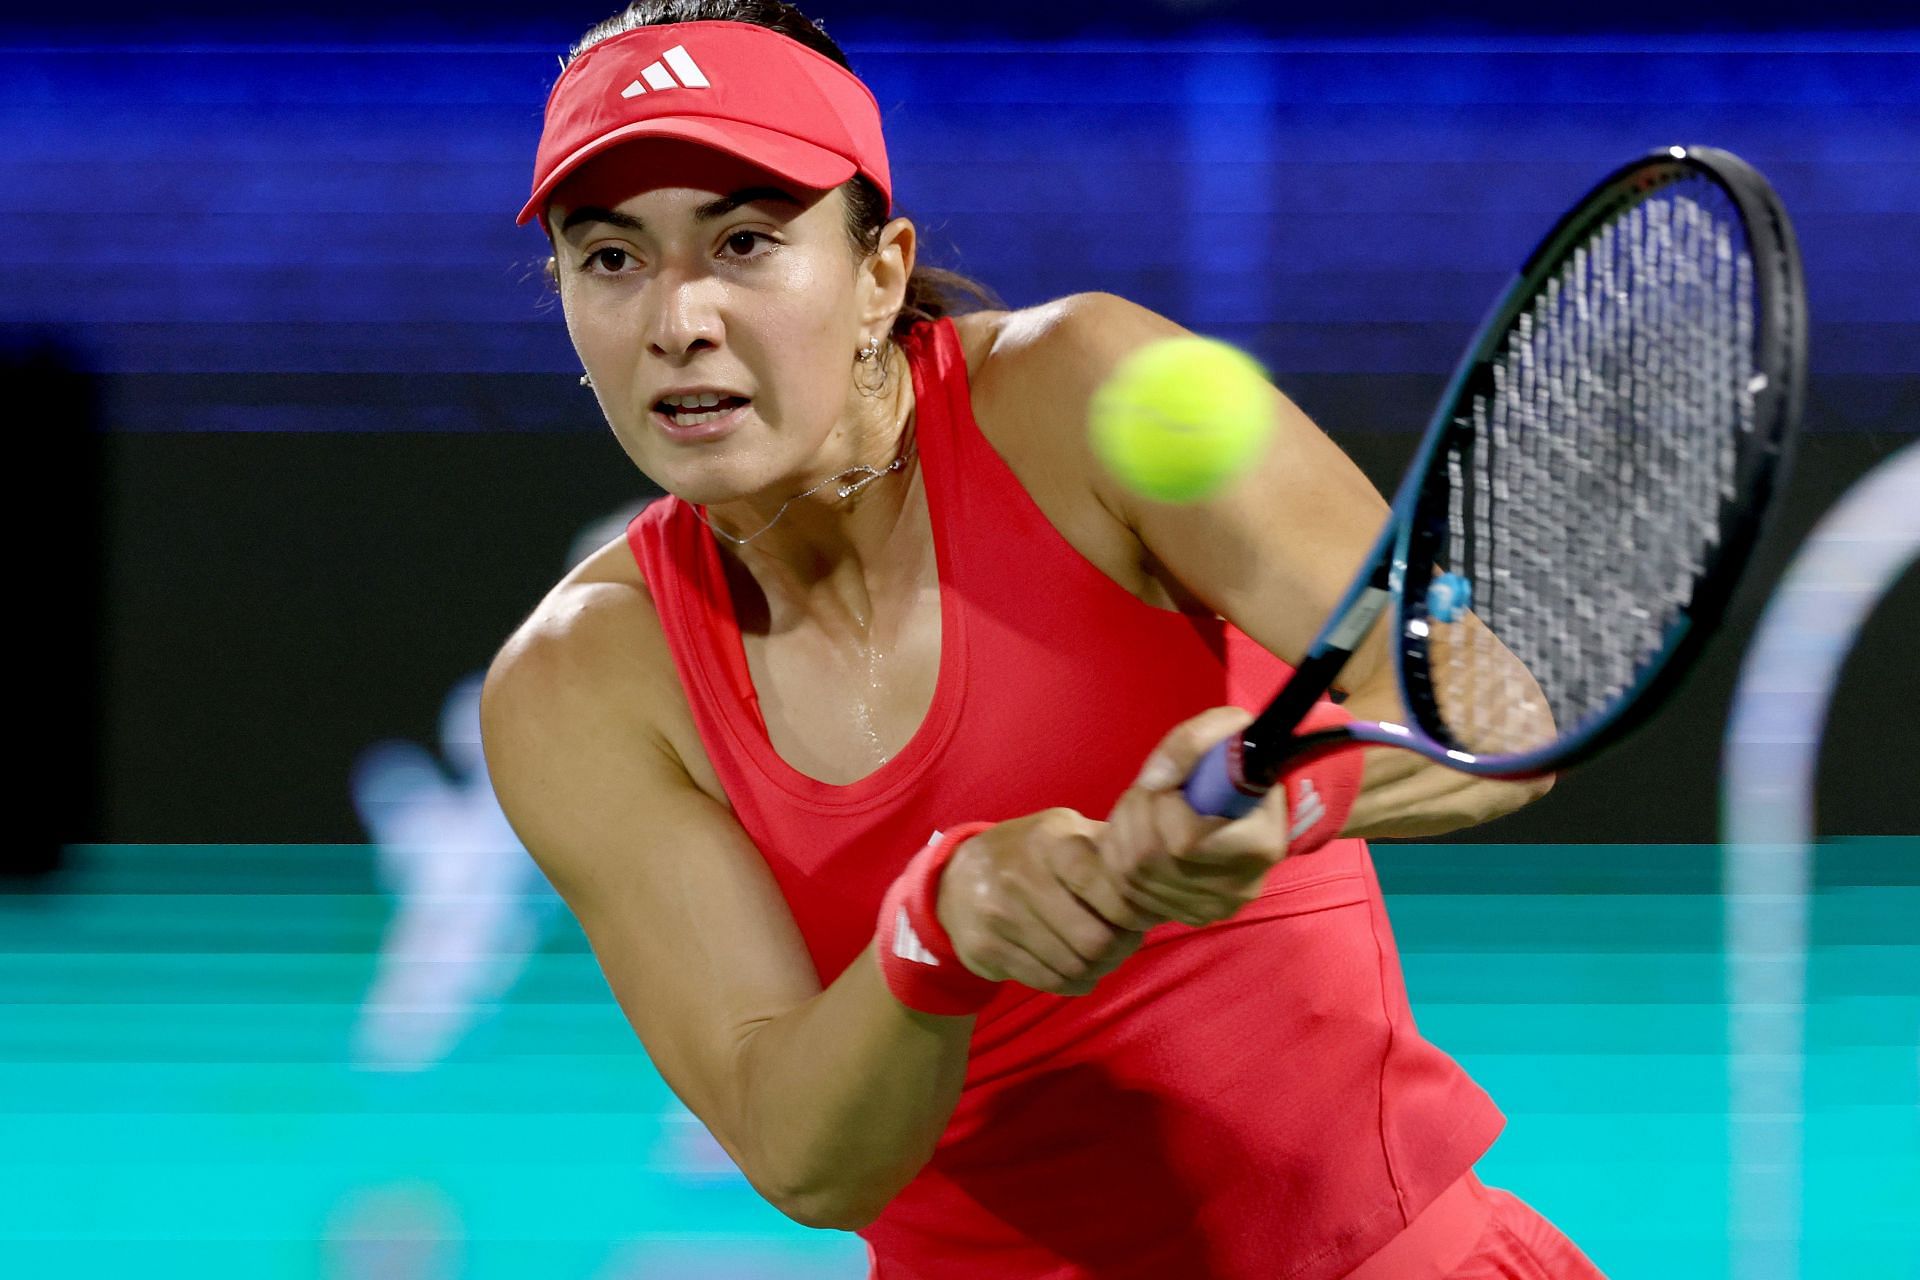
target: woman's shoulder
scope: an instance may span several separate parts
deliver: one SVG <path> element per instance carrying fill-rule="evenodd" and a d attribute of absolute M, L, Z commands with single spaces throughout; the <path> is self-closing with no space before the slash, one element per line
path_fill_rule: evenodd
<path fill-rule="evenodd" d="M 1184 333 L 1182 327 L 1142 306 L 1113 294 L 1093 292 L 1070 295 L 1025 309 L 968 314 L 953 320 L 966 355 L 971 398 L 979 424 L 1004 454 L 1002 434 L 1013 448 L 1063 449 L 1053 463 L 1071 463 L 1076 457 L 1088 461 L 1084 429 L 1089 401 L 1125 355 L 1147 342 Z M 1103 485 L 1107 478 L 1094 468 L 1084 473 L 1091 484 Z"/>
<path fill-rule="evenodd" d="M 1034 469 L 1063 469 L 1103 495 L 1110 479 L 1092 458 L 1085 431 L 1089 401 L 1123 357 L 1148 341 L 1185 332 L 1178 325 L 1118 295 L 1084 292 L 1020 310 L 974 313 L 953 320 L 966 356 L 973 413 L 983 433 L 1020 472 L 1019 459 L 1030 458 Z"/>
<path fill-rule="evenodd" d="M 1065 394 L 1084 388 L 1089 395 L 1127 352 L 1148 341 L 1185 332 L 1178 325 L 1140 305 L 1108 292 L 1076 293 L 1023 309 L 975 312 L 954 317 L 972 381 L 1026 382 L 1044 379 Z"/>
<path fill-rule="evenodd" d="M 671 660 L 649 586 L 625 544 L 624 532 L 583 557 L 558 581 L 554 583 L 504 643 L 493 665 L 497 674 L 535 667 L 551 681 L 597 687 L 610 683 L 631 683 L 633 693 L 655 684 L 653 671 Z"/>
<path fill-rule="evenodd" d="M 1112 476 L 1095 460 L 1086 433 L 1088 402 L 1124 354 L 1152 339 L 1184 332 L 1171 322 L 1114 294 L 1075 294 L 1027 309 L 969 314 L 953 319 L 967 360 L 972 413 L 979 430 L 1057 531 L 1088 560 L 1137 597 L 1166 608 L 1171 598 L 1153 579 L 1137 536 L 1117 514 L 1121 507 Z"/>
<path fill-rule="evenodd" d="M 524 696 L 495 700 L 517 705 L 525 716 L 560 719 L 618 717 L 626 732 L 665 747 L 700 788 L 714 794 L 720 789 L 699 742 L 652 592 L 629 547 L 624 530 L 586 555 L 552 586 L 502 645 L 489 668 L 488 686 L 519 686 Z"/>

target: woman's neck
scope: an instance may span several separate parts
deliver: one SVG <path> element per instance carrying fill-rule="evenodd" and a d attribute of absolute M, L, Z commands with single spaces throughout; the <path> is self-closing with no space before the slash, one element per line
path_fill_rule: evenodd
<path fill-rule="evenodd" d="M 888 354 L 898 365 L 887 372 L 893 393 L 879 398 L 875 418 L 849 432 L 848 458 L 823 461 L 819 484 L 776 502 L 730 504 L 723 510 L 708 509 L 707 520 L 716 529 L 744 630 L 756 630 L 754 614 L 769 633 L 802 622 L 816 622 L 835 631 L 863 634 L 874 624 L 876 601 L 913 587 L 929 559 L 929 538 L 907 536 L 926 524 L 913 518 L 925 505 L 913 428 L 913 393 L 904 355 L 893 347 Z M 835 473 L 823 469 L 843 462 Z"/>

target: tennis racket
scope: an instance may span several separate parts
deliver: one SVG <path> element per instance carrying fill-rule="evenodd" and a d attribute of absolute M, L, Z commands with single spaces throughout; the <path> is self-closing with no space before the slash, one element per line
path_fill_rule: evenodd
<path fill-rule="evenodd" d="M 1763 176 L 1735 155 L 1711 148 L 1669 147 L 1621 167 L 1596 185 L 1541 241 L 1484 321 L 1453 376 L 1363 566 L 1288 682 L 1244 732 L 1210 751 L 1183 786 L 1198 813 L 1235 818 L 1253 809 L 1287 765 L 1353 746 L 1397 746 L 1474 775 L 1517 779 L 1563 770 L 1594 755 L 1641 723 L 1674 689 L 1720 619 L 1746 562 L 1798 426 L 1805 388 L 1806 304 L 1800 256 L 1786 212 Z M 1356 722 L 1298 735 L 1296 728 L 1382 614 L 1390 610 L 1396 675 L 1411 724 Z"/>

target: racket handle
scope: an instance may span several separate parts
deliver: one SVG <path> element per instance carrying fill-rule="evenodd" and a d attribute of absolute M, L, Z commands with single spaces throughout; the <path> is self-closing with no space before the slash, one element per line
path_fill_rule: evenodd
<path fill-rule="evenodd" d="M 1251 794 L 1236 784 L 1230 752 L 1238 741 L 1231 737 L 1215 745 L 1200 761 L 1183 785 L 1183 793 L 1190 807 L 1198 814 L 1233 819 L 1243 816 L 1260 805 L 1262 794 Z"/>

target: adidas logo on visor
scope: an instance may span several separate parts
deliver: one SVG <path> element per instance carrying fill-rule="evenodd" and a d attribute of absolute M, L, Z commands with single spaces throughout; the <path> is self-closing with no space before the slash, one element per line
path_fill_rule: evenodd
<path fill-rule="evenodd" d="M 710 87 L 710 82 L 682 45 L 677 45 L 662 54 L 661 59 L 650 64 L 641 71 L 640 76 L 621 91 L 621 96 L 628 99 L 648 92 L 678 88 L 703 89 Z"/>

